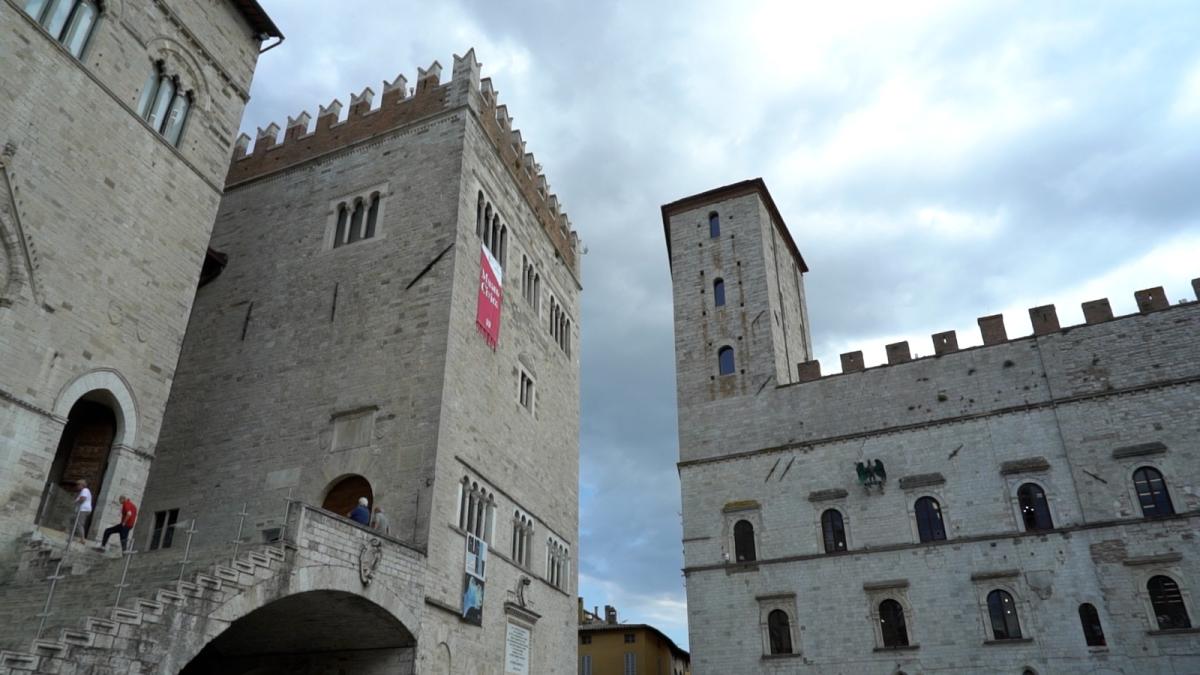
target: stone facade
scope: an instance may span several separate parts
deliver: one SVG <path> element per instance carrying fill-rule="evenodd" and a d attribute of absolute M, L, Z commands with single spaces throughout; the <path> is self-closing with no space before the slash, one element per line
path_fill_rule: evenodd
<path fill-rule="evenodd" d="M 1194 413 L 1200 400 L 1200 302 L 1169 305 L 1160 288 L 1136 293 L 1140 313 L 1114 318 L 1106 300 L 1084 304 L 1087 325 L 1060 327 L 1053 306 L 1030 309 L 1034 335 L 1009 339 L 999 316 L 979 319 L 985 346 L 960 350 L 953 332 L 933 335 L 934 355 L 913 360 L 906 342 L 888 346 L 888 365 L 863 369 L 861 352 L 842 355 L 842 373 L 822 377 L 819 363 L 795 356 L 786 377 L 777 369 L 778 333 L 759 326 L 775 314 L 805 317 L 804 304 L 768 291 L 760 279 L 781 276 L 762 254 L 768 221 L 785 230 L 761 181 L 749 181 L 663 206 L 674 284 L 685 568 L 693 667 L 696 673 L 757 672 L 883 673 L 932 671 L 1174 673 L 1200 670 L 1200 634 L 1193 628 L 1162 629 L 1148 594 L 1148 581 L 1161 575 L 1176 583 L 1192 625 L 1200 618 L 1192 601 L 1200 583 L 1200 553 L 1194 535 L 1200 512 L 1200 429 Z M 1174 514 L 1145 518 L 1133 474 L 1145 466 L 1161 472 Z M 1020 623 L 1020 639 L 996 639 L 987 599 L 995 589 L 1008 592 Z M 740 274 L 739 295 L 715 312 L 700 274 Z M 1052 527 L 1027 526 L 1018 491 L 1026 484 L 1042 488 Z M 923 541 L 914 504 L 926 496 L 937 500 L 946 538 Z M 891 599 L 903 609 L 908 644 L 884 637 L 879 607 Z M 1078 612 L 1085 602 L 1096 608 L 1106 645 L 1088 645 Z M 825 540 L 822 515 L 835 508 L 844 522 L 844 545 Z M 771 613 L 779 609 L 789 621 L 775 632 L 790 639 L 791 654 L 772 648 Z M 737 373 L 717 375 L 717 347 L 737 346 Z M 862 485 L 854 464 L 884 465 L 883 485 Z M 753 527 L 751 556 L 734 539 L 741 520 Z M 710 210 L 721 214 L 721 236 L 712 240 L 705 225 Z"/>
<path fill-rule="evenodd" d="M 72 497 L 58 486 L 63 470 L 55 455 L 73 410 L 81 400 L 107 409 L 115 429 L 91 465 L 96 503 L 94 523 L 113 519 L 119 493 L 140 499 L 155 448 L 200 269 L 219 202 L 226 167 L 263 38 L 279 33 L 264 15 L 246 13 L 252 2 L 144 0 L 102 3 L 89 37 L 77 55 L 25 11 L 25 0 L 0 0 L 0 147 L 0 446 L 0 580 L 7 576 L 21 541 L 39 521 L 53 530 L 68 527 Z M 137 105 L 156 62 L 191 98 L 191 110 L 176 146 L 138 115 Z"/>
<path fill-rule="evenodd" d="M 415 637 L 416 672 L 503 673 L 509 622 L 530 630 L 529 673 L 566 673 L 575 670 L 575 578 L 569 559 L 578 543 L 579 295 L 577 240 L 487 81 L 482 79 L 473 51 L 455 59 L 452 78 L 442 83 L 438 63 L 420 71 L 410 96 L 403 77 L 386 84 L 377 103 L 370 88 L 354 97 L 343 120 L 339 101 L 323 107 L 311 132 L 307 113 L 291 120 L 283 141 L 275 143 L 276 124 L 262 129 L 253 149 L 240 141 L 210 246 L 229 256 L 224 272 L 198 291 L 143 508 L 146 515 L 178 509 L 179 519 L 200 518 L 193 546 L 215 548 L 236 536 L 233 514 L 245 502 L 249 536 L 278 527 L 284 499 L 327 505 L 333 488 L 349 476 L 363 478 L 390 519 L 392 536 L 423 552 L 419 617 L 404 625 Z M 489 551 L 481 627 L 461 619 L 467 532 L 459 511 L 473 486 L 486 503 Z M 479 222 L 486 211 L 505 234 L 492 251 L 504 264 L 499 342 L 493 350 L 476 325 L 482 251 Z M 347 243 L 338 238 L 340 205 L 377 199 L 372 236 Z M 551 336 L 551 305 L 570 320 L 570 335 Z M 514 561 L 512 539 L 523 516 L 528 553 Z M 569 551 L 553 580 L 548 567 L 550 542 Z M 540 296 L 526 295 L 524 264 L 538 272 Z M 535 381 L 529 405 L 521 404 L 521 373 Z"/>

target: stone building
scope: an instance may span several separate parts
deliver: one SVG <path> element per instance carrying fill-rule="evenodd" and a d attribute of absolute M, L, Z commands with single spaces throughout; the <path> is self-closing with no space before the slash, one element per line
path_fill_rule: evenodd
<path fill-rule="evenodd" d="M 825 375 L 812 358 L 802 276 L 808 270 L 762 180 L 748 180 L 680 200 L 662 207 L 674 291 L 683 537 L 691 646 L 695 673 L 915 673 L 927 671 L 1037 673 L 1175 673 L 1200 671 L 1196 594 L 1200 589 L 1200 550 L 1195 535 L 1200 510 L 1200 301 L 1170 304 L 1160 287 L 1136 292 L 1137 314 L 1114 317 L 1107 299 L 1084 303 L 1085 325 L 1061 327 L 1053 305 L 1030 309 L 1033 335 L 1009 338 L 1001 315 L 980 318 L 983 346 L 959 349 L 954 331 L 932 335 L 932 355 L 914 359 L 906 342 L 887 346 L 888 364 L 864 369 L 861 351 L 841 355 L 840 374 Z"/>
<path fill-rule="evenodd" d="M 604 614 L 600 616 L 599 611 L 587 612 L 579 599 L 579 675 L 624 675 L 628 673 L 639 673 L 645 675 L 690 675 L 689 654 L 655 626 L 647 624 L 620 623 L 615 607 L 606 605 Z"/>
<path fill-rule="evenodd" d="M 154 452 L 189 313 L 220 198 L 229 158 L 261 46 L 282 34 L 253 0 L 6 0 L 0 1 L 0 246 L 0 581 L 9 576 L 18 549 L 39 525 L 48 531 L 69 529 L 73 523 L 71 484 L 86 479 L 97 500 L 90 532 L 99 521 L 115 519 L 117 497 L 121 492 L 140 500 Z"/>
<path fill-rule="evenodd" d="M 574 553 L 578 527 L 579 338 L 579 239 L 471 51 L 455 59 L 452 78 L 443 83 L 439 63 L 420 70 L 411 89 L 403 75 L 385 84 L 379 101 L 370 88 L 353 96 L 344 116 L 339 101 L 290 119 L 281 142 L 275 123 L 236 143 L 210 245 L 212 263 L 201 277 L 135 531 L 137 555 L 72 554 L 61 574 L 51 616 L 35 634 L 30 623 L 46 597 L 43 571 L 58 553 L 25 552 L 15 586 L 0 589 L 0 614 L 25 623 L 1 644 L 0 666 L 52 672 L 74 665 L 158 673 L 327 673 L 570 673 L 576 668 Z"/>

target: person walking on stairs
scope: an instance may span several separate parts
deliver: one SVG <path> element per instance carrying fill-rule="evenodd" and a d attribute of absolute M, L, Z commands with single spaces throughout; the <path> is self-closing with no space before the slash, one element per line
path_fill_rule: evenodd
<path fill-rule="evenodd" d="M 118 534 L 121 544 L 122 551 L 128 550 L 128 536 L 135 524 L 138 511 L 136 505 L 124 495 L 121 495 L 118 500 L 121 505 L 121 515 L 119 523 L 104 530 L 101 544 L 95 548 L 101 551 L 106 551 L 109 537 L 114 534 Z"/>

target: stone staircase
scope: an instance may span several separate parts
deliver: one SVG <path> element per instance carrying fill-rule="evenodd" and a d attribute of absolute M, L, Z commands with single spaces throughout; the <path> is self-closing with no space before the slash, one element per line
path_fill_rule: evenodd
<path fill-rule="evenodd" d="M 199 563 L 180 582 L 180 552 L 160 551 L 133 555 L 120 605 L 112 606 L 124 563 L 121 557 L 92 551 L 71 552 L 79 558 L 64 567 L 64 579 L 59 581 L 51 614 L 41 637 L 36 638 L 40 612 L 45 601 L 48 581 L 29 580 L 0 587 L 0 675 L 15 673 L 54 673 L 62 675 L 84 671 L 84 663 L 128 663 L 130 672 L 139 671 L 138 638 L 145 626 L 171 623 L 174 615 L 184 611 L 215 607 L 256 584 L 275 577 L 284 566 L 288 551 L 277 546 L 246 551 L 233 561 L 226 557 L 220 562 Z M 198 560 L 217 560 L 217 551 L 210 556 L 193 550 Z M 127 662 L 118 653 L 98 655 L 97 651 L 128 652 Z M 87 571 L 74 575 L 76 562 Z"/>

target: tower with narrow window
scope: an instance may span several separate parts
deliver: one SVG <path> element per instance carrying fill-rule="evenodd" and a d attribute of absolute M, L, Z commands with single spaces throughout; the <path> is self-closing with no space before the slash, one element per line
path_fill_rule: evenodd
<path fill-rule="evenodd" d="M 796 382 L 798 364 L 812 359 L 803 276 L 809 270 L 762 179 L 753 179 L 698 194 L 661 207 L 670 262 L 675 312 L 675 344 L 682 457 L 686 457 L 703 437 L 689 437 L 690 430 L 702 430 L 712 405 L 756 394 L 767 388 Z"/>
<path fill-rule="evenodd" d="M 1192 282 L 1197 299 L 1171 305 L 1161 287 L 1136 292 L 1137 313 L 1115 317 L 1108 299 L 1083 303 L 1084 325 L 1061 327 L 1053 304 L 1030 309 L 1030 334 L 1010 338 L 1000 314 L 978 319 L 983 346 L 960 349 L 955 331 L 935 333 L 926 357 L 915 357 L 906 341 L 886 346 L 887 364 L 867 367 L 860 351 L 840 355 L 840 372 L 826 373 L 812 356 L 801 275 L 807 270 L 762 181 L 753 179 L 683 199 L 662 207 L 674 296 L 684 563 L 693 673 L 962 672 L 1064 673 L 1200 671 L 1198 621 L 1200 499 L 1193 488 L 1200 479 L 1200 435 L 1194 413 L 1200 390 L 1200 278 Z"/>

